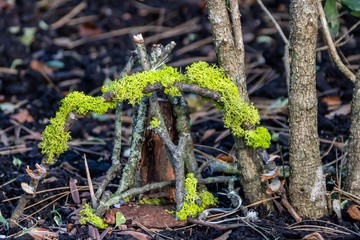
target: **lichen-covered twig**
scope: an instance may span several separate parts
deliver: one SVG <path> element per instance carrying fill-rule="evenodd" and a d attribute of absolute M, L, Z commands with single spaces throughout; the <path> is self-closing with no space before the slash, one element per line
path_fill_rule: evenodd
<path fill-rule="evenodd" d="M 156 118 L 158 122 L 158 126 L 153 127 L 155 131 L 160 137 L 162 141 L 166 147 L 168 152 L 168 157 L 173 167 L 175 174 L 176 183 L 175 194 L 176 208 L 179 212 L 182 206 L 184 191 L 185 174 L 184 163 L 182 156 L 185 149 L 184 149 L 186 142 L 186 134 L 182 133 L 180 136 L 179 142 L 177 146 L 171 141 L 168 131 L 167 131 L 163 117 L 161 116 L 160 107 L 156 100 L 152 100 L 154 101 L 150 101 L 150 106 L 152 115 Z M 154 96 L 150 97 L 153 98 Z"/>
<path fill-rule="evenodd" d="M 194 173 L 195 177 L 199 180 L 201 179 L 201 174 L 197 174 L 198 172 L 198 166 L 194 154 L 193 140 L 191 136 L 190 119 L 187 106 L 184 97 L 180 95 L 180 97 L 171 98 L 173 109 L 176 119 L 176 129 L 179 135 L 184 134 L 183 137 L 186 138 L 186 145 L 183 150 L 183 159 L 188 173 Z"/>
<path fill-rule="evenodd" d="M 111 166 L 106 173 L 105 178 L 99 185 L 95 195 L 97 199 L 100 199 L 106 187 L 109 183 L 121 170 L 122 166 L 120 160 L 121 149 L 122 131 L 122 119 L 121 121 L 122 113 L 122 106 L 123 106 L 122 102 L 117 102 L 115 110 L 115 129 L 114 144 L 111 159 L 112 163 Z M 126 75 L 129 74 L 134 65 L 135 61 L 137 57 L 133 52 L 129 58 L 128 62 L 120 75 L 120 79 Z"/>
<path fill-rule="evenodd" d="M 105 213 L 108 208 L 113 205 L 118 203 L 123 199 L 132 196 L 145 193 L 151 190 L 158 189 L 169 186 L 175 186 L 175 181 L 173 180 L 171 181 L 157 182 L 148 184 L 140 187 L 136 187 L 123 192 L 122 193 L 114 194 L 105 202 L 101 202 L 99 207 L 98 207 L 96 211 L 96 215 L 101 216 Z M 221 176 L 217 177 L 212 177 L 204 179 L 199 180 L 197 184 L 206 184 L 221 183 L 225 183 L 233 180 L 237 180 L 237 178 L 233 176 Z"/>

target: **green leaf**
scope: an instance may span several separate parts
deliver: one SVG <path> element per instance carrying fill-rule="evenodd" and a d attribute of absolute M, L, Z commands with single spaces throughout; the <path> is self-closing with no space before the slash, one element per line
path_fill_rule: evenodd
<path fill-rule="evenodd" d="M 279 133 L 276 133 L 274 132 L 271 137 L 271 140 L 274 142 L 278 142 L 279 140 Z"/>
<path fill-rule="evenodd" d="M 115 228 L 119 227 L 120 225 L 125 223 L 126 221 L 126 219 L 124 215 L 120 212 L 116 212 L 115 221 Z"/>
<path fill-rule="evenodd" d="M 13 157 L 13 159 L 12 164 L 16 167 L 20 167 L 22 165 L 22 161 L 18 158 L 17 157 Z"/>
<path fill-rule="evenodd" d="M 9 223 L 3 216 L 1 212 L 1 209 L 0 212 L 0 227 L 2 223 L 4 225 L 6 230 L 10 229 L 9 228 Z"/>
<path fill-rule="evenodd" d="M 346 6 L 352 10 L 356 11 L 360 11 L 360 1 L 358 0 L 340 0 L 340 4 L 341 3 Z"/>
<path fill-rule="evenodd" d="M 351 15 L 355 16 L 356 17 L 360 17 L 360 11 L 351 11 Z"/>
<path fill-rule="evenodd" d="M 328 21 L 330 33 L 331 32 L 332 37 L 336 37 L 339 31 L 339 25 L 340 27 L 339 20 L 339 12 L 336 6 L 336 0 L 326 0 L 325 4 L 324 9 L 325 14 Z"/>
<path fill-rule="evenodd" d="M 22 30 L 24 30 L 23 36 L 19 37 L 19 41 L 24 45 L 28 47 L 29 46 L 30 46 L 33 41 L 37 30 L 33 27 L 26 27 Z"/>

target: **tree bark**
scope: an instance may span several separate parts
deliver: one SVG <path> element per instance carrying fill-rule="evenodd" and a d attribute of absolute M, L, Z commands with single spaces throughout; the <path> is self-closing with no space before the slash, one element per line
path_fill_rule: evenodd
<path fill-rule="evenodd" d="M 290 140 L 290 164 L 291 168 L 290 185 L 290 197 L 294 207 L 302 217 L 319 218 L 327 214 L 327 208 L 325 194 L 325 184 L 320 157 L 319 142 L 317 126 L 317 104 L 315 73 L 316 59 L 316 47 L 318 27 L 318 15 L 316 7 L 316 1 L 310 0 L 293 0 L 290 6 L 291 24 L 290 41 L 290 69 L 289 114 Z"/>
<path fill-rule="evenodd" d="M 349 145 L 349 156 L 347 160 L 347 173 L 344 186 L 346 191 L 350 192 L 352 194 L 359 196 L 360 194 L 360 173 L 359 175 L 360 169 L 360 70 L 356 73 L 356 78 L 353 98 L 351 112 L 351 123 Z"/>
<path fill-rule="evenodd" d="M 236 85 L 240 95 L 244 101 L 249 102 L 249 97 L 247 91 L 245 66 L 244 49 L 241 28 L 240 14 L 237 0 L 230 0 L 230 18 L 229 16 L 226 1 L 220 0 L 209 0 L 206 2 L 209 13 L 209 19 L 211 24 L 216 53 L 220 66 L 224 68 L 225 72 Z M 261 161 L 259 160 L 255 150 L 248 148 L 245 144 L 243 139 L 236 138 L 235 141 L 236 156 L 238 160 L 238 168 L 241 184 L 245 194 L 245 197 L 251 202 L 255 202 L 266 198 L 266 186 L 261 181 L 261 175 L 264 168 Z M 270 204 L 265 204 L 268 209 L 272 209 Z"/>

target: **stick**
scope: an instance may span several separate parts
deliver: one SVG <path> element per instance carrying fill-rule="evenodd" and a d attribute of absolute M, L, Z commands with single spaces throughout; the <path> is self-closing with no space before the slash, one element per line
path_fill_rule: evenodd
<path fill-rule="evenodd" d="M 338 67 L 341 72 L 350 80 L 354 82 L 356 78 L 355 74 L 348 69 L 344 64 L 340 58 L 337 52 L 333 41 L 329 30 L 328 25 L 323 8 L 321 2 L 322 1 L 317 1 L 317 6 L 321 23 L 323 36 L 326 43 L 329 47 L 329 52 L 333 60 Z"/>
<path fill-rule="evenodd" d="M 86 155 L 84 153 L 83 159 L 84 159 L 86 174 L 89 188 L 91 199 L 93 209 L 94 208 L 98 207 L 97 206 L 97 198 L 95 196 L 94 190 L 91 177 L 90 174 L 87 161 Z"/>

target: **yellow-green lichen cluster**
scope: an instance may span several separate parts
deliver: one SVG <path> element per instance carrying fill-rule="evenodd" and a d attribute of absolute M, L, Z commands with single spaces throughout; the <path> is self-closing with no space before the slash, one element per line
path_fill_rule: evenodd
<path fill-rule="evenodd" d="M 225 112 L 223 118 L 224 126 L 232 129 L 232 133 L 236 136 L 243 137 L 246 135 L 246 130 L 241 127 L 246 123 L 253 125 L 259 124 L 260 120 L 259 114 L 255 107 L 243 101 L 240 96 L 237 87 L 229 78 L 225 77 L 223 70 L 215 66 L 216 65 L 211 66 L 205 62 L 197 62 L 186 68 L 187 83 L 196 84 L 204 88 L 207 88 L 221 93 L 221 102 Z M 248 143 L 249 146 L 254 147 Z"/>
<path fill-rule="evenodd" d="M 245 133 L 245 138 L 247 145 L 251 146 L 254 148 L 268 148 L 270 145 L 271 136 L 266 128 L 259 126 L 261 127 L 258 127 L 254 130 L 246 130 Z"/>
<path fill-rule="evenodd" d="M 162 203 L 162 199 L 160 198 L 147 198 L 145 197 L 140 200 L 139 201 L 140 204 L 158 205 L 161 205 Z"/>
<path fill-rule="evenodd" d="M 143 89 L 149 85 L 153 85 L 160 82 L 165 89 L 164 92 L 173 96 L 179 96 L 181 93 L 174 85 L 175 82 L 179 82 L 183 77 L 176 69 L 168 66 L 163 67 L 165 68 L 159 70 L 153 71 L 147 71 L 141 72 L 131 75 L 127 75 L 121 79 L 113 82 L 111 85 L 103 86 L 102 91 L 105 93 L 111 91 L 115 94 L 114 100 L 119 101 L 129 101 L 130 104 L 134 104 L 139 102 L 145 95 L 151 95 L 149 94 L 144 94 Z"/>
<path fill-rule="evenodd" d="M 205 62 L 196 62 L 186 68 L 186 74 L 182 75 L 174 68 L 166 66 L 162 69 L 154 71 L 147 71 L 134 74 L 113 82 L 112 84 L 103 87 L 102 91 L 105 93 L 111 91 L 115 94 L 114 99 L 118 101 L 128 101 L 132 104 L 139 102 L 144 95 L 142 90 L 149 85 L 160 83 L 165 89 L 165 93 L 175 96 L 180 95 L 180 91 L 174 86 L 174 82 L 181 82 L 189 84 L 194 84 L 198 86 L 219 92 L 221 96 L 219 103 L 224 108 L 224 114 L 223 118 L 224 126 L 231 129 L 233 134 L 238 137 L 244 137 L 248 146 L 255 148 L 259 147 L 264 148 L 268 148 L 270 144 L 270 135 L 266 129 L 262 128 L 258 130 L 246 130 L 242 127 L 246 125 L 254 126 L 260 123 L 260 117 L 258 112 L 253 105 L 247 103 L 241 99 L 237 87 L 229 78 L 225 77 L 224 71 L 214 65 L 210 65 Z M 261 140 L 256 142 L 252 140 Z M 257 134 L 261 135 L 255 136 Z"/>
<path fill-rule="evenodd" d="M 107 228 L 108 224 L 105 223 L 103 219 L 98 216 L 95 215 L 94 210 L 88 205 L 90 204 L 85 204 L 80 212 L 79 211 L 80 216 L 79 223 L 81 224 L 85 224 L 88 222 L 101 229 L 103 229 Z"/>
<path fill-rule="evenodd" d="M 200 213 L 205 210 L 206 207 L 215 205 L 218 203 L 218 199 L 214 197 L 211 193 L 207 191 L 203 191 L 200 193 L 198 193 L 197 188 L 197 180 L 192 173 L 188 173 L 185 182 L 185 198 L 183 202 L 182 208 L 180 211 L 176 212 L 176 216 L 177 216 L 179 220 L 186 220 L 188 216 L 193 217 L 195 217 Z M 200 201 L 200 205 L 196 203 L 199 199 Z"/>
<path fill-rule="evenodd" d="M 150 125 L 152 129 L 157 128 L 161 127 L 160 126 L 160 120 L 157 118 L 155 117 L 154 116 L 150 122 Z"/>
<path fill-rule="evenodd" d="M 164 93 L 174 96 L 178 96 L 182 93 L 175 87 L 174 82 L 180 82 L 198 85 L 198 86 L 219 92 L 221 96 L 219 103 L 224 109 L 224 117 L 223 115 L 224 126 L 232 129 L 233 134 L 238 137 L 244 137 L 248 146 L 255 148 L 268 148 L 270 143 L 270 134 L 265 128 L 259 127 L 254 130 L 245 130 L 242 125 L 256 126 L 260 121 L 260 117 L 257 110 L 250 104 L 244 102 L 240 97 L 236 86 L 229 78 L 225 77 L 223 70 L 203 62 L 197 62 L 188 67 L 185 75 L 180 74 L 176 68 L 166 66 L 162 69 L 154 71 L 146 71 L 134 74 L 113 82 L 109 85 L 103 86 L 102 92 L 106 93 L 110 91 L 113 93 L 114 97 L 111 102 L 107 102 L 101 97 L 86 96 L 85 94 L 78 92 L 71 93 L 63 100 L 60 108 L 56 114 L 55 118 L 50 119 L 51 124 L 47 126 L 42 135 L 43 139 L 39 145 L 42 149 L 42 153 L 47 156 L 47 163 L 53 164 L 55 158 L 68 149 L 68 142 L 71 137 L 65 125 L 68 115 L 72 112 L 82 115 L 92 112 L 100 114 L 104 113 L 110 108 L 114 108 L 116 101 L 128 101 L 132 104 L 138 103 L 144 96 L 143 90 L 148 86 L 159 83 L 165 88 Z M 150 124 L 153 128 L 159 127 L 159 120 L 153 119 Z"/>
<path fill-rule="evenodd" d="M 75 91 L 67 95 L 61 102 L 61 107 L 57 112 L 55 117 L 50 119 L 50 125 L 47 126 L 42 134 L 42 141 L 39 145 L 40 148 L 42 148 L 42 153 L 46 155 L 48 164 L 54 164 L 54 158 L 58 156 L 69 148 L 67 143 L 71 138 L 69 131 L 65 131 L 65 124 L 68 117 L 71 112 L 78 113 L 76 114 L 84 115 L 90 112 L 94 112 L 99 114 L 103 114 L 110 108 L 114 108 L 115 104 L 113 103 L 105 102 L 103 98 L 99 97 L 87 96 L 83 93 Z"/>

